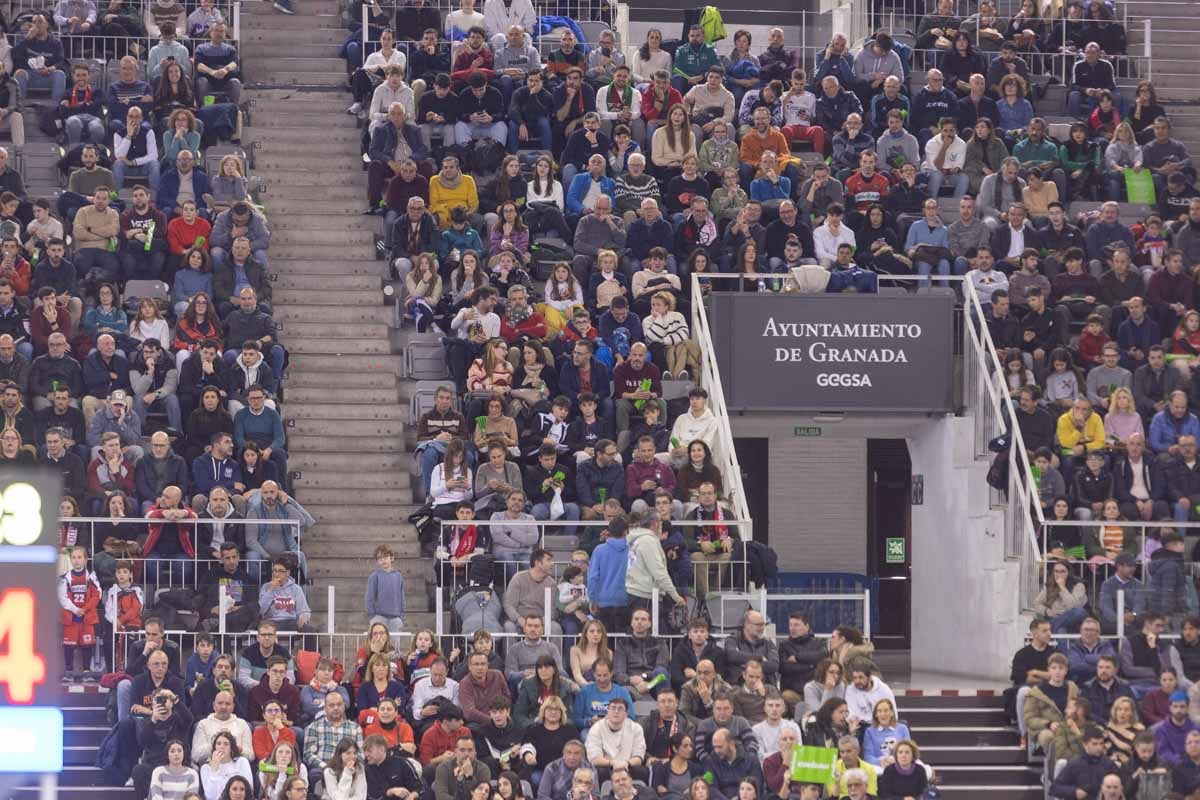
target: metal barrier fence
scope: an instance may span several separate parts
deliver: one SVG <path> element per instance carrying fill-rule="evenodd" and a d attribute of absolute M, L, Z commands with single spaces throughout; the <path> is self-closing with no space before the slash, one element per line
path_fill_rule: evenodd
<path fill-rule="evenodd" d="M 677 588 L 708 587 L 708 592 L 747 591 L 747 563 L 745 559 L 735 560 L 731 552 L 723 559 L 716 553 L 706 561 L 697 560 L 694 553 L 689 554 L 693 561 L 692 582 Z M 445 541 L 445 530 L 472 524 L 478 527 L 538 528 L 538 541 L 527 548 L 529 552 L 536 548 L 546 548 L 546 529 L 559 529 L 570 532 L 605 529 L 608 523 L 604 521 L 567 521 L 510 520 L 499 517 L 486 520 L 481 519 L 464 522 L 441 520 L 439 542 Z M 440 588 L 454 592 L 469 585 L 467 570 L 469 558 L 459 562 L 460 568 L 456 569 L 451 559 L 438 557 L 433 564 Z M 686 532 L 696 529 L 724 526 L 745 534 L 751 523 L 747 520 L 672 520 L 671 525 Z M 495 559 L 494 585 L 502 591 L 507 588 L 507 582 L 516 572 L 529 568 L 529 558 L 517 560 Z M 565 569 L 573 564 L 569 561 L 555 561 L 554 576 L 560 580 Z M 744 578 L 735 585 L 734 576 L 741 574 Z"/>
<path fill-rule="evenodd" d="M 740 633 L 741 622 L 745 612 L 752 609 L 763 613 L 769 623 L 763 634 L 779 643 L 787 639 L 787 614 L 798 610 L 813 614 L 815 608 L 825 607 L 825 616 L 836 615 L 837 623 L 858 628 L 869 638 L 872 628 L 870 590 L 852 593 L 794 593 L 762 590 L 754 592 L 722 594 L 714 615 L 712 637 L 718 640 Z M 333 629 L 334 587 L 329 586 L 330 622 L 326 631 L 277 631 L 278 640 L 294 654 L 299 650 L 311 648 L 323 656 L 339 661 L 348 671 L 353 669 L 358 650 L 367 644 L 366 632 L 338 632 Z M 209 634 L 213 640 L 215 652 L 236 656 L 238 651 L 256 641 L 256 630 L 226 631 L 222 612 L 220 629 Z M 474 631 L 449 631 L 444 623 L 445 615 L 439 597 L 434 636 L 441 652 L 449 658 L 455 647 L 464 652 Z M 180 660 L 178 667 L 181 672 L 200 632 L 177 629 L 164 630 L 164 638 L 177 646 Z M 144 636 L 141 630 L 115 631 L 107 654 L 115 664 L 120 648 L 126 652 Z M 659 628 L 659 614 L 652 615 L 652 635 L 672 648 L 685 639 L 687 632 L 669 632 Z M 391 633 L 391 640 L 400 652 L 405 652 L 420 628 Z M 579 639 L 579 635 L 547 633 L 544 638 L 559 644 L 565 654 Z M 522 632 L 500 629 L 488 631 L 499 642 L 524 637 Z M 627 638 L 628 634 L 609 632 L 608 637 L 613 641 Z M 829 639 L 829 631 L 813 631 L 815 637 Z M 656 608 L 660 599 L 656 591 L 651 606 Z M 553 599 L 548 589 L 545 597 L 551 604 Z"/>
<path fill-rule="evenodd" d="M 60 537 L 65 537 L 70 527 L 75 527 L 75 545 L 86 546 L 89 556 L 89 567 L 95 571 L 97 556 L 103 554 L 106 568 L 111 568 L 118 561 L 129 561 L 135 564 L 135 581 L 160 588 L 197 588 L 205 574 L 211 569 L 216 569 L 220 562 L 202 555 L 199 548 L 199 528 L 220 522 L 240 526 L 245 530 L 247 526 L 284 527 L 291 529 L 297 548 L 301 552 L 301 526 L 298 520 L 232 518 L 224 521 L 198 518 L 175 521 L 137 517 L 115 518 L 93 517 L 60 517 Z M 97 553 L 97 542 L 112 537 L 107 532 L 103 538 L 97 537 L 97 526 L 115 527 L 126 526 L 176 525 L 191 529 L 190 541 L 194 556 L 178 558 L 160 558 L 136 556 L 127 558 L 106 553 L 103 548 Z M 269 564 L 270 559 L 261 558 L 261 553 L 259 558 L 247 558 L 245 563 Z"/>

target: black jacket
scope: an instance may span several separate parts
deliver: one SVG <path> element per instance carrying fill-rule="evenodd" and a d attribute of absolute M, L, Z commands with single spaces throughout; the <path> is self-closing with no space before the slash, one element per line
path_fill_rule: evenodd
<path fill-rule="evenodd" d="M 535 94 L 531 92 L 527 86 L 522 86 L 513 92 L 508 111 L 509 119 L 519 124 L 529 124 L 543 118 L 551 118 L 556 110 L 553 104 L 553 95 L 545 88 Z"/>
<path fill-rule="evenodd" d="M 1088 506 L 1094 503 L 1101 503 L 1114 494 L 1114 481 L 1112 473 L 1103 467 L 1098 475 L 1085 468 L 1076 470 L 1071 488 L 1072 501 L 1077 506 Z"/>
<path fill-rule="evenodd" d="M 392 228 L 392 258 L 402 257 L 411 259 L 423 252 L 437 252 L 440 242 L 440 233 L 435 220 L 429 212 L 424 212 L 417 233 L 418 246 L 416 250 L 409 250 L 409 232 L 411 223 L 406 213 L 398 217 Z"/>
<path fill-rule="evenodd" d="M 692 647 L 686 641 L 673 648 L 670 670 L 672 684 L 678 692 L 688 679 L 684 673 L 685 669 L 695 669 L 699 660 L 711 660 L 714 664 L 717 674 L 722 675 L 724 671 L 724 650 L 717 641 L 709 639 L 700 655 L 696 655 Z"/>
<path fill-rule="evenodd" d="M 998 260 L 1003 260 L 1008 252 L 1012 242 L 1012 230 L 1008 224 L 1003 224 L 993 231 L 990 243 L 994 257 Z M 1042 244 L 1038 233 L 1028 221 L 1024 225 L 1024 233 L 1025 247 L 1039 249 Z"/>
<path fill-rule="evenodd" d="M 1166 498 L 1167 484 L 1165 473 L 1155 458 L 1151 454 L 1147 453 L 1143 455 L 1140 467 L 1143 480 L 1152 500 L 1162 500 Z M 1123 503 L 1133 503 L 1135 499 L 1129 492 L 1133 482 L 1133 473 L 1132 466 L 1127 458 L 1122 458 L 1116 464 L 1113 470 L 1114 484 L 1114 498 Z"/>
<path fill-rule="evenodd" d="M 805 683 L 812 679 L 815 668 L 818 662 L 827 657 L 828 651 L 824 642 L 809 634 L 808 636 L 797 638 L 789 638 L 779 643 L 779 649 L 781 680 L 781 688 L 791 690 L 801 694 Z"/>
<path fill-rule="evenodd" d="M 381 125 L 376 126 L 372 132 L 368 154 L 371 161 L 385 165 L 394 158 L 394 154 L 402 132 L 389 121 Z M 403 127 L 403 135 L 409 146 L 414 161 L 420 162 L 428 159 L 428 152 L 419 128 L 415 124 L 405 123 Z"/>
<path fill-rule="evenodd" d="M 1190 498 L 1200 494 L 1200 461 L 1198 461 L 1189 469 L 1181 458 L 1174 458 L 1167 467 L 1167 498 L 1173 504 L 1182 497 Z"/>
<path fill-rule="evenodd" d="M 477 97 L 470 87 L 464 88 L 458 95 L 458 111 L 461 121 L 469 121 L 469 117 L 473 114 L 482 111 L 491 115 L 493 122 L 505 120 L 506 110 L 501 92 L 493 86 L 488 86 L 482 97 Z"/>
<path fill-rule="evenodd" d="M 367 800 L 385 800 L 388 790 L 394 788 L 405 788 L 419 794 L 422 787 L 420 776 L 415 772 L 407 758 L 392 755 L 388 755 L 380 765 L 366 764 L 365 770 L 367 785 Z"/>
<path fill-rule="evenodd" d="M 540 463 L 536 463 L 526 468 L 524 481 L 525 485 L 525 491 L 531 504 L 550 503 L 555 495 L 553 489 L 543 490 L 543 483 L 551 473 L 542 467 Z M 572 502 L 575 497 L 575 488 L 574 471 L 567 459 L 559 458 L 553 471 L 564 473 L 562 496 L 563 502 Z"/>
<path fill-rule="evenodd" d="M 1083 789 L 1089 798 L 1097 797 L 1104 777 L 1111 773 L 1116 773 L 1120 770 L 1117 765 L 1105 756 L 1097 757 L 1083 755 L 1068 762 L 1055 778 L 1050 790 L 1050 797 L 1074 799 L 1076 790 Z"/>
<path fill-rule="evenodd" d="M 252 257 L 248 257 L 244 265 L 247 279 L 250 285 L 255 291 L 259 303 L 269 303 L 271 299 L 271 285 L 261 265 Z M 216 269 L 213 274 L 213 296 L 219 303 L 232 296 L 235 283 L 234 267 L 231 258 L 228 267 Z"/>

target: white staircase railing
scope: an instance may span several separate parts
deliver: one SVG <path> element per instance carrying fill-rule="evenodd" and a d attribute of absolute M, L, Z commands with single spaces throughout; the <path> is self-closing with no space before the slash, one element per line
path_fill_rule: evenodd
<path fill-rule="evenodd" d="M 732 506 L 733 518 L 741 520 L 752 520 L 745 492 L 742 473 L 736 451 L 722 384 L 700 282 L 698 276 L 693 274 L 691 278 L 692 315 L 691 330 L 693 339 L 698 342 L 701 353 L 701 383 L 709 394 L 708 404 L 718 422 L 718 437 L 721 447 L 717 457 L 728 499 Z M 739 534 L 744 541 L 752 539 L 752 525 L 739 526 Z"/>
<path fill-rule="evenodd" d="M 1017 422 L 1019 411 L 1011 397 L 1004 379 L 1002 364 L 987 327 L 981 303 L 972 283 L 964 280 L 961 284 L 964 293 L 963 396 L 965 409 L 974 416 L 973 454 L 976 458 L 992 456 L 987 444 L 1007 430 L 1010 441 L 1008 452 L 1009 468 L 1008 491 L 1002 494 L 993 491 L 993 505 L 1005 504 L 1005 556 L 1020 563 L 1020 602 L 1022 610 L 1030 608 L 1043 578 L 1044 563 L 1041 559 L 1037 539 L 1043 519 L 1037 484 L 1030 468 L 1031 460 Z"/>

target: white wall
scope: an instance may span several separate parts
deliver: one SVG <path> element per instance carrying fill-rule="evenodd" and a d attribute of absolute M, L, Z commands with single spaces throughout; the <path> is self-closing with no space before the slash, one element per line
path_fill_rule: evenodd
<path fill-rule="evenodd" d="M 985 461 L 975 462 L 971 455 L 972 418 L 947 417 L 928 420 L 907 439 L 914 474 L 925 475 L 924 505 L 912 507 L 911 569 L 912 583 L 912 671 L 1007 679 L 1013 653 L 1020 647 L 1027 623 L 1019 614 L 1017 563 L 1005 561 L 1003 511 L 990 511 Z"/>

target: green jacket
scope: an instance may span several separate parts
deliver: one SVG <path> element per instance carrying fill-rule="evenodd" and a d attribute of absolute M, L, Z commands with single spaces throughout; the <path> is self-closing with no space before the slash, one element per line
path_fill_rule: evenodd
<path fill-rule="evenodd" d="M 674 62 L 674 74 L 689 78 L 702 75 L 712 66 L 720 64 L 720 60 L 713 47 L 708 44 L 701 44 L 699 48 L 693 48 L 690 43 L 680 46 L 676 51 Z"/>
<path fill-rule="evenodd" d="M 1069 173 L 1089 167 L 1095 171 L 1099 170 L 1101 162 L 1101 153 L 1100 148 L 1090 144 L 1087 149 L 1091 155 L 1081 154 L 1083 160 L 1073 160 L 1066 145 L 1060 145 L 1059 150 L 1059 159 L 1065 171 Z"/>
<path fill-rule="evenodd" d="M 1012 154 L 1022 164 L 1030 163 L 1053 162 L 1057 163 L 1059 159 L 1058 146 L 1048 139 L 1043 139 L 1041 145 L 1035 145 L 1028 137 L 1015 144 Z"/>

